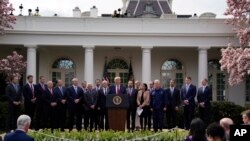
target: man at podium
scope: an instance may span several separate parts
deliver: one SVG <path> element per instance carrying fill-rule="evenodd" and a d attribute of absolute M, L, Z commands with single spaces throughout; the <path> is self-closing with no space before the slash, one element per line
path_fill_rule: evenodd
<path fill-rule="evenodd" d="M 121 78 L 120 77 L 116 77 L 115 76 L 114 81 L 115 84 L 111 86 L 110 86 L 109 90 L 110 88 L 109 94 L 116 94 L 117 95 L 122 94 L 126 94 L 126 89 L 121 83 Z"/>

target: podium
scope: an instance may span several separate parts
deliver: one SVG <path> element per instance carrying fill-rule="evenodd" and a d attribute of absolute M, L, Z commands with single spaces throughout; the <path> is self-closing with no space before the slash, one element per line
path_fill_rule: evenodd
<path fill-rule="evenodd" d="M 108 110 L 108 115 L 109 129 L 116 131 L 125 131 L 126 117 L 127 113 L 127 109 L 129 106 L 129 104 L 128 95 L 124 94 L 114 95 L 116 94 L 108 94 L 106 97 L 106 106 Z"/>

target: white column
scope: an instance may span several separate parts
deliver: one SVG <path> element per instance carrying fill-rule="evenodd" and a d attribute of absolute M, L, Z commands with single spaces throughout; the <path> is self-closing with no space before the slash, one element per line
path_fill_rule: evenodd
<path fill-rule="evenodd" d="M 207 50 L 211 47 L 204 46 L 200 46 L 199 48 L 198 46 L 199 53 L 198 60 L 199 58 L 198 63 L 198 86 L 201 86 L 201 80 L 208 77 L 208 63 L 207 54 Z"/>
<path fill-rule="evenodd" d="M 37 82 L 36 75 L 37 75 L 36 72 L 36 53 L 37 45 L 25 45 L 23 46 L 27 48 L 27 65 L 26 76 L 31 75 L 33 75 L 33 80 L 35 84 Z"/>
<path fill-rule="evenodd" d="M 92 83 L 93 85 L 94 81 L 94 77 L 93 79 L 94 75 L 93 76 L 94 72 L 94 60 L 93 56 L 94 52 L 93 51 L 95 47 L 93 46 L 84 46 L 85 50 L 85 58 L 84 71 L 85 69 L 84 74 L 84 78 L 86 82 L 87 80 L 87 83 Z"/>
<path fill-rule="evenodd" d="M 151 48 L 152 50 L 153 46 L 142 46 L 142 83 L 149 83 L 147 82 L 151 81 Z"/>

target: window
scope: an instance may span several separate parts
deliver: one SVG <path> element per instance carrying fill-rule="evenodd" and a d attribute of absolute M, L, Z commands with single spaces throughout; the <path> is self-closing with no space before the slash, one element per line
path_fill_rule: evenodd
<path fill-rule="evenodd" d="M 213 100 L 216 101 L 225 101 L 226 99 L 227 94 L 226 83 L 226 76 L 220 69 L 220 65 L 219 60 L 215 59 L 213 59 L 208 61 L 208 82 L 212 90 L 213 94 Z"/>
<path fill-rule="evenodd" d="M 128 79 L 128 69 L 129 69 L 128 65 L 124 60 L 117 58 L 115 59 L 114 59 L 109 62 L 107 67 L 108 71 L 108 76 L 110 83 L 110 84 L 114 84 L 114 79 L 117 75 L 118 76 L 121 78 L 121 85 L 122 83 L 125 87 L 127 85 Z"/>
<path fill-rule="evenodd" d="M 166 60 L 163 64 L 161 70 L 162 86 L 162 87 L 166 88 L 169 87 L 169 83 L 171 79 L 175 79 L 176 83 L 176 87 L 180 89 L 182 87 L 183 83 L 183 78 L 184 68 L 182 64 L 179 60 L 175 59 L 168 59 L 170 60 Z"/>
<path fill-rule="evenodd" d="M 56 60 L 52 65 L 52 70 L 51 77 L 55 87 L 56 81 L 56 80 L 61 79 L 66 87 L 67 87 L 71 85 L 71 81 L 75 76 L 75 70 L 74 63 L 71 59 L 65 58 L 60 58 Z"/>

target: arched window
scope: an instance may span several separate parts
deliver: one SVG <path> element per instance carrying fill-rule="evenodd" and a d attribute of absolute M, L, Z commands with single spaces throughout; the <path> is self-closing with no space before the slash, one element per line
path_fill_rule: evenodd
<path fill-rule="evenodd" d="M 220 70 L 220 66 L 221 66 L 218 59 L 212 59 L 208 61 L 208 78 L 209 84 L 212 89 L 213 93 L 213 100 L 216 101 L 225 101 L 227 93 L 226 86 L 226 75 Z"/>
<path fill-rule="evenodd" d="M 179 60 L 175 59 L 169 59 L 165 61 L 162 66 L 161 69 L 162 86 L 165 88 L 169 87 L 169 82 L 171 79 L 175 79 L 176 83 L 176 85 L 179 89 L 183 85 L 183 81 L 184 67 L 183 65 Z"/>
<path fill-rule="evenodd" d="M 108 75 L 110 83 L 111 84 L 115 83 L 114 82 L 114 78 L 117 76 L 120 76 L 121 78 L 121 83 L 124 85 L 126 85 L 128 80 L 128 70 L 129 68 L 127 62 L 126 63 L 123 59 L 117 58 L 110 60 L 107 66 L 108 71 Z"/>
<path fill-rule="evenodd" d="M 68 58 L 61 58 L 57 59 L 57 60 L 53 62 L 52 66 L 51 77 L 52 75 L 52 80 L 55 84 L 56 80 L 61 79 L 66 87 L 67 87 L 71 85 L 71 81 L 75 76 L 75 65 L 73 61 L 74 60 L 72 60 Z"/>
<path fill-rule="evenodd" d="M 67 58 L 60 58 L 58 59 L 53 63 L 52 68 L 57 69 L 74 69 L 74 65 L 73 61 Z"/>

